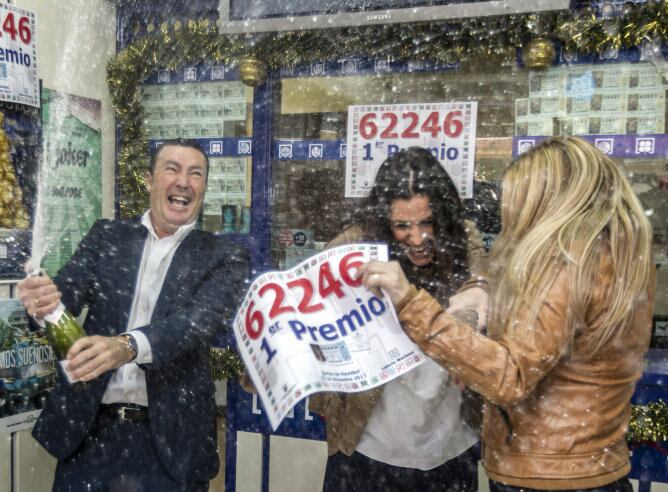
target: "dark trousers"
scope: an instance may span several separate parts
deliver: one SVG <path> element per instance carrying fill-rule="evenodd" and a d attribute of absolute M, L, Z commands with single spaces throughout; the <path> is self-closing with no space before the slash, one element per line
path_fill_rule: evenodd
<path fill-rule="evenodd" d="M 473 447 L 460 455 L 433 469 L 426 471 L 389 465 L 369 458 L 360 453 L 355 452 L 349 457 L 340 452 L 328 458 L 326 469 L 323 492 L 389 492 L 437 492 L 473 492 L 477 491 L 477 459 Z"/>
<path fill-rule="evenodd" d="M 101 412 L 85 440 L 73 455 L 62 461 L 58 461 L 53 492 L 207 492 L 208 482 L 184 484 L 174 481 L 163 468 L 155 451 L 148 420 L 132 422 L 122 420 L 115 416 Z"/>
<path fill-rule="evenodd" d="M 606 486 L 586 489 L 578 489 L 566 491 L 551 491 L 554 492 L 632 492 L 633 488 L 628 479 L 625 477 Z M 489 483 L 490 492 L 538 492 L 538 489 L 533 489 L 521 488 L 503 484 L 490 480 Z"/>

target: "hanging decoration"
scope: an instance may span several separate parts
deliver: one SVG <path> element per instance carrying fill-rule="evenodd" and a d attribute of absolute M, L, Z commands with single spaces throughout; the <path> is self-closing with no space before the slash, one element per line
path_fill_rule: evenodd
<path fill-rule="evenodd" d="M 11 229 L 15 228 L 22 229 L 27 229 L 29 225 L 28 215 L 23 205 L 21 189 L 17 181 L 16 174 L 10 160 L 9 147 L 9 140 L 3 128 L 4 118 L 4 114 L 0 112 L 0 227 Z"/>
<path fill-rule="evenodd" d="M 147 134 L 142 125 L 145 114 L 142 107 L 139 86 L 157 68 L 176 69 L 185 65 L 204 61 L 231 66 L 237 64 L 245 82 L 250 85 L 263 83 L 266 71 L 318 60 L 335 59 L 352 54 L 363 57 L 395 60 L 428 60 L 441 63 L 450 63 L 477 55 L 507 53 L 511 56 L 529 40 L 527 60 L 531 65 L 546 66 L 553 56 L 550 44 L 559 43 L 564 50 L 581 53 L 602 53 L 607 50 L 625 48 L 668 39 L 668 0 L 648 2 L 625 11 L 625 15 L 614 19 L 597 19 L 590 8 L 577 12 L 558 12 L 539 16 L 535 14 L 471 19 L 452 23 L 432 23 L 398 24 L 339 29 L 258 34 L 250 38 L 244 34 L 220 34 L 214 22 L 207 20 L 178 21 L 172 25 L 148 26 L 148 34 L 122 51 L 107 66 L 107 77 L 113 105 L 121 127 L 120 146 L 118 156 L 121 215 L 125 217 L 137 215 L 147 208 L 148 200 L 143 181 L 143 174 L 148 158 Z M 537 22 L 541 26 L 537 39 Z"/>
<path fill-rule="evenodd" d="M 549 68 L 554 60 L 555 52 L 552 42 L 544 37 L 534 37 L 523 47 L 523 60 L 526 67 L 532 70 L 543 70 Z"/>
<path fill-rule="evenodd" d="M 250 56 L 242 59 L 239 63 L 239 71 L 240 77 L 243 83 L 249 86 L 254 87 L 258 86 L 265 82 L 267 75 L 266 68 L 263 62 L 254 57 Z"/>

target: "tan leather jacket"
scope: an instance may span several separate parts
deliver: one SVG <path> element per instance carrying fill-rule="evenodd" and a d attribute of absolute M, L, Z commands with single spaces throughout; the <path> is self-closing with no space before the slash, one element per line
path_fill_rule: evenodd
<path fill-rule="evenodd" d="M 601 487 L 624 476 L 631 470 L 625 436 L 630 416 L 630 399 L 642 371 L 644 355 L 648 347 L 651 329 L 654 283 L 653 277 L 644 298 L 628 300 L 636 305 L 631 326 L 618 342 L 608 344 L 593 356 L 591 336 L 600 326 L 602 303 L 613 274 L 611 261 L 607 255 L 601 262 L 596 299 L 589 308 L 585 328 L 577 331 L 565 322 L 569 291 L 565 272 L 559 275 L 546 300 L 533 327 L 509 338 L 493 326 L 488 326 L 489 338 L 475 333 L 470 327 L 455 320 L 426 292 L 421 291 L 400 311 L 399 318 L 407 333 L 427 354 L 486 398 L 483 432 L 483 464 L 490 479 L 514 486 L 547 490 Z"/>
<path fill-rule="evenodd" d="M 311 396 L 309 410 L 326 418 L 328 454 L 332 455 L 339 451 L 349 456 L 353 453 L 360 439 L 375 405 L 382 393 L 382 386 L 370 390 L 357 393 L 319 393 Z M 474 276 L 483 271 L 485 252 L 480 235 L 474 223 L 469 221 L 464 221 L 465 228 L 468 239 L 468 253 L 469 269 Z M 327 248 L 363 241 L 364 235 L 361 228 L 354 226 L 347 229 L 328 244 Z"/>

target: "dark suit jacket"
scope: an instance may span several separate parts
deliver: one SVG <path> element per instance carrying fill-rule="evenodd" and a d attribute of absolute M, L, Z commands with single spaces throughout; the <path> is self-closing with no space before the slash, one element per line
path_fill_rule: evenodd
<path fill-rule="evenodd" d="M 219 464 L 216 435 L 214 389 L 208 356 L 213 335 L 232 324 L 238 301 L 244 292 L 248 273 L 248 254 L 243 248 L 209 233 L 193 229 L 183 240 L 173 257 L 149 325 L 138 328 L 148 337 L 154 362 L 144 365 L 149 406 L 149 421 L 156 451 L 165 470 L 178 482 L 206 481 L 217 475 Z M 84 328 L 88 335 L 114 336 L 126 330 L 145 241 L 148 231 L 139 221 L 117 221 L 101 220 L 96 222 L 71 259 L 60 271 L 54 280 L 62 293 L 62 302 L 75 315 L 87 304 L 89 309 Z M 107 372 L 83 388 L 78 385 L 69 385 L 64 377 L 59 377 L 33 430 L 33 435 L 56 459 L 65 459 L 79 447 L 95 420 L 101 400 L 112 374 Z"/>

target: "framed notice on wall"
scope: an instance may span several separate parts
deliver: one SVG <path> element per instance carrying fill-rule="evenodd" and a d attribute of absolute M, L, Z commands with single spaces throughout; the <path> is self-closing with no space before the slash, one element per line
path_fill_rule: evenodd
<path fill-rule="evenodd" d="M 345 193 L 346 197 L 362 197 L 367 195 L 373 185 L 378 168 L 390 156 L 403 149 L 414 146 L 424 147 L 431 151 L 448 173 L 463 198 L 470 198 L 472 194 L 476 133 L 477 111 L 477 102 L 448 102 L 446 103 L 432 103 L 352 106 L 348 107 L 348 123 L 346 161 L 346 178 Z"/>

